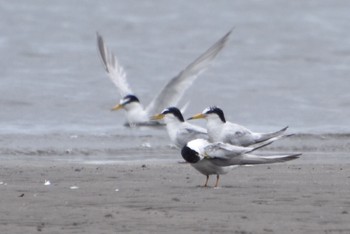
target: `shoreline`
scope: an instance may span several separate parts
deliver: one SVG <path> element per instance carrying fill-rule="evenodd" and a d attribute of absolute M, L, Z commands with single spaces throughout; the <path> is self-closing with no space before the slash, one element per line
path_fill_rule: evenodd
<path fill-rule="evenodd" d="M 258 152 L 262 154 L 270 154 L 284 152 L 302 152 L 301 158 L 286 163 L 268 164 L 250 167 L 240 167 L 225 175 L 221 176 L 219 189 L 200 187 L 204 183 L 205 177 L 183 161 L 178 149 L 171 148 L 168 144 L 168 138 L 160 136 L 146 136 L 142 137 L 109 135 L 99 136 L 87 135 L 72 137 L 63 134 L 38 136 L 12 134 L 14 135 L 0 135 L 0 190 L 1 196 L 0 233 L 120 233 L 124 232 L 135 233 L 343 233 L 350 233 L 350 173 L 349 136 L 330 135 L 311 137 L 298 135 L 275 143 Z M 209 179 L 210 187 L 215 182 L 215 176 Z"/>
<path fill-rule="evenodd" d="M 138 155 L 142 153 L 149 155 L 154 154 L 160 151 L 160 153 L 169 154 L 177 151 L 176 147 L 172 147 L 168 136 L 165 130 L 155 135 L 147 133 L 133 133 L 121 135 L 113 134 L 89 135 L 87 134 L 61 133 L 37 135 L 33 134 L 0 134 L 0 155 L 7 156 L 19 155 L 36 156 L 76 156 L 109 155 L 118 154 L 123 155 L 127 154 Z M 270 145 L 261 149 L 260 151 L 283 152 L 317 152 L 321 153 L 340 152 L 350 152 L 350 134 L 326 133 L 328 134 L 297 134 L 287 138 L 277 141 Z"/>
<path fill-rule="evenodd" d="M 240 167 L 222 176 L 219 189 L 201 187 L 206 178 L 187 164 L 173 163 L 128 163 L 112 165 L 96 165 L 47 162 L 43 164 L 1 165 L 1 177 L 2 211 L 0 215 L 0 233 L 36 233 L 41 231 L 48 233 L 119 233 L 123 232 L 138 233 L 254 233 L 347 233 L 350 229 L 348 222 L 350 215 L 349 189 L 350 179 L 350 170 L 349 163 L 343 165 L 323 164 L 296 164 L 292 161 L 287 163 L 255 166 L 251 167 Z M 209 180 L 210 187 L 215 182 L 215 176 Z M 50 181 L 50 185 L 44 185 L 45 181 Z"/>
<path fill-rule="evenodd" d="M 261 151 L 262 154 L 277 153 L 282 151 L 303 153 L 301 158 L 286 163 L 268 164 L 251 167 L 240 167 L 221 177 L 219 189 L 201 187 L 206 178 L 188 164 L 183 163 L 179 151 L 166 145 L 168 138 L 155 137 L 135 138 L 131 145 L 129 137 L 115 136 L 79 136 L 73 139 L 65 135 L 29 136 L 18 135 L 6 136 L 0 135 L 1 148 L 0 165 L 0 188 L 1 196 L 0 233 L 119 233 L 124 232 L 139 233 L 350 233 L 349 219 L 350 215 L 350 175 L 349 136 L 313 137 L 298 136 L 278 142 Z M 216 177 L 210 178 L 209 185 L 213 185 Z M 45 185 L 45 181 L 50 181 L 50 185 Z M 156 141 L 160 146 L 152 144 Z"/>

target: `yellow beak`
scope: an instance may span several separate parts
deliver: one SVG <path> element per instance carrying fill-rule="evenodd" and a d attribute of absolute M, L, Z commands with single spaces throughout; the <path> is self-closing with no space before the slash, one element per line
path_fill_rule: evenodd
<path fill-rule="evenodd" d="M 123 108 L 123 105 L 119 104 L 117 105 L 116 105 L 110 110 L 113 111 L 119 110 Z"/>
<path fill-rule="evenodd" d="M 206 117 L 204 114 L 200 113 L 198 114 L 197 114 L 189 118 L 188 119 L 188 120 L 195 119 L 202 119 Z"/>
<path fill-rule="evenodd" d="M 153 120 L 160 120 L 164 118 L 164 115 L 162 114 L 157 114 L 153 116 L 150 118 Z"/>

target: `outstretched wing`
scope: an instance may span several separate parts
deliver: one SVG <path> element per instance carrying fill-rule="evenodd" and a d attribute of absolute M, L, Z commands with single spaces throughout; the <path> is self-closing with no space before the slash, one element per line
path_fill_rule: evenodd
<path fill-rule="evenodd" d="M 116 86 L 117 87 L 119 92 L 122 97 L 126 96 L 127 94 L 131 94 L 133 93 L 128 84 L 126 78 L 126 74 L 124 71 L 123 67 L 119 64 L 117 59 L 113 53 L 109 50 L 107 46 L 106 46 L 102 37 L 98 32 L 97 35 L 97 44 L 101 59 L 103 63 L 105 69 L 109 77 Z"/>
<path fill-rule="evenodd" d="M 227 42 L 232 30 L 231 30 L 211 47 L 203 54 L 193 62 L 189 65 L 175 77 L 169 81 L 166 85 L 156 97 L 151 102 L 146 109 L 146 112 L 150 115 L 161 112 L 165 108 L 169 106 L 176 106 L 185 92 L 191 85 L 199 75 L 201 73 L 210 65 L 219 52 L 223 49 Z"/>

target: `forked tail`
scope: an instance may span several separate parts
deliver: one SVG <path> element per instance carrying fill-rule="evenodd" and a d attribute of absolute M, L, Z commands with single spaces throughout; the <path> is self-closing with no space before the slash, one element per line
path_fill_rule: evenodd
<path fill-rule="evenodd" d="M 298 158 L 303 154 L 297 153 L 299 154 L 283 155 L 263 156 L 249 154 L 245 154 L 240 160 L 239 164 L 242 165 L 247 165 L 262 164 L 277 163 L 284 162 L 297 159 Z"/>
<path fill-rule="evenodd" d="M 277 137 L 284 135 L 283 134 L 288 128 L 288 126 L 287 126 L 282 129 L 278 131 L 270 133 L 261 133 L 257 139 L 256 138 L 257 142 L 255 143 L 259 143 L 267 141 L 271 139 L 276 138 L 276 140 L 280 138 Z"/>

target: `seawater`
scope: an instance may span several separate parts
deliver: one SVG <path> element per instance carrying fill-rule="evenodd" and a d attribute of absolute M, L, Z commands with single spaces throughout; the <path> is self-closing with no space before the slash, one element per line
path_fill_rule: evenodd
<path fill-rule="evenodd" d="M 54 2 L 28 0 L 30 1 L 3 1 L 0 7 L 0 115 L 0 134 L 16 133 L 46 133 L 75 132 L 90 134 L 111 133 L 128 134 L 129 129 L 122 126 L 125 120 L 122 112 L 110 112 L 110 108 L 119 101 L 119 94 L 105 73 L 99 60 L 96 47 L 96 31 L 102 34 L 126 70 L 131 87 L 145 105 L 172 78 L 230 29 L 235 27 L 230 42 L 217 58 L 214 65 L 202 74 L 186 94 L 180 105 L 190 101 L 186 116 L 201 112 L 206 106 L 217 105 L 223 109 L 228 120 L 242 124 L 256 131 L 273 131 L 288 125 L 293 133 L 348 133 L 350 129 L 350 65 L 350 13 L 350 3 L 346 1 L 230 1 L 177 1 L 172 3 L 160 1 L 94 1 L 74 2 L 66 0 Z M 205 123 L 198 121 L 201 126 Z"/>

